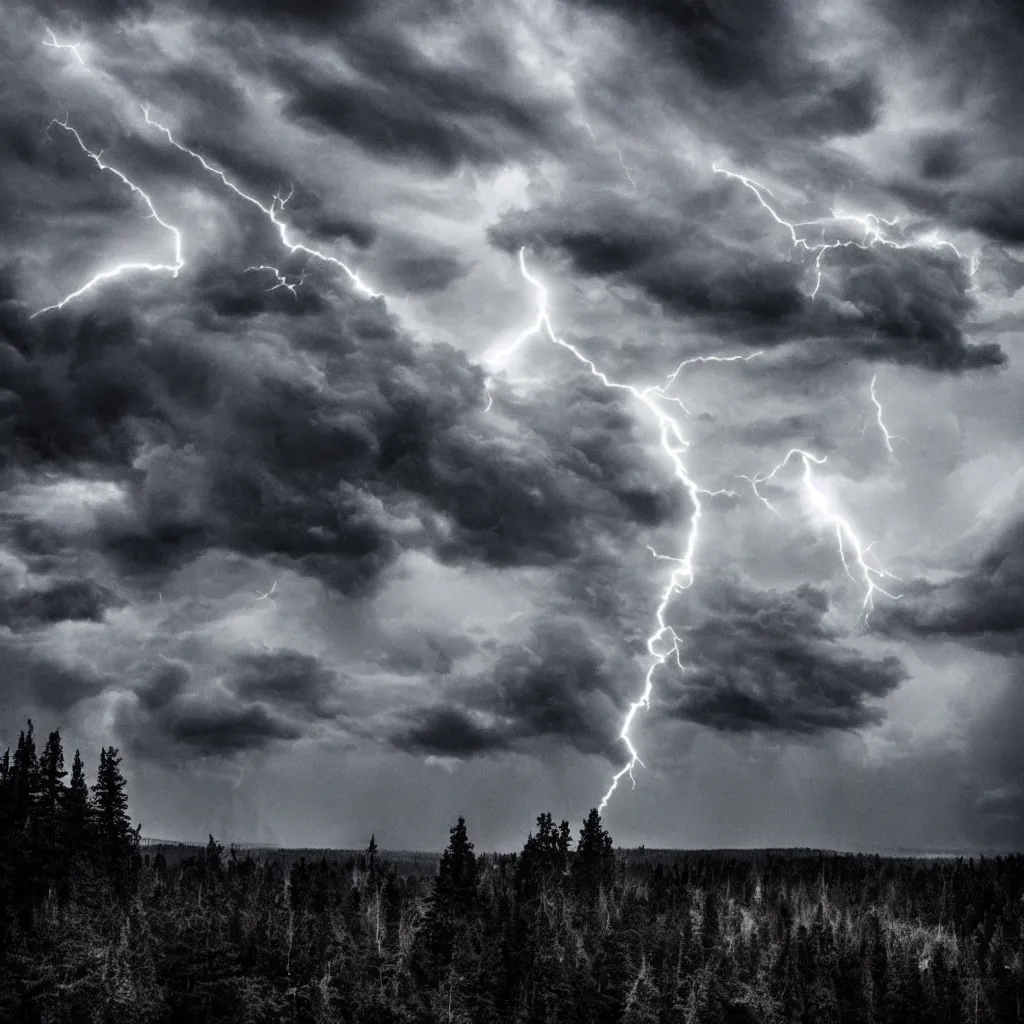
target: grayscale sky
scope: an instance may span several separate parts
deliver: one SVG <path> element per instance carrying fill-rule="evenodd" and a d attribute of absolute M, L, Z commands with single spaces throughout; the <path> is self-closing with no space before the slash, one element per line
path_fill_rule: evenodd
<path fill-rule="evenodd" d="M 647 644 L 670 582 L 648 709 L 637 712 L 629 734 L 641 761 L 611 795 L 603 820 L 620 845 L 1019 848 L 1024 836 L 1024 425 L 1021 324 L 1024 310 L 1024 17 L 1017 3 L 595 0 L 85 1 L 10 4 L 1 45 L 0 139 L 0 745 L 13 742 L 28 715 L 95 765 L 102 743 L 120 747 L 144 835 L 296 844 L 439 848 L 461 812 L 479 849 L 517 848 L 541 810 L 579 823 L 630 759 L 619 731 L 652 663 Z M 544 299 L 552 327 L 529 335 Z"/>

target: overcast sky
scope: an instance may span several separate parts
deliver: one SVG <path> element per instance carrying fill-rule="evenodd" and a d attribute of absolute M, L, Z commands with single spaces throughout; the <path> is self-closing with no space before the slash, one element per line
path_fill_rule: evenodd
<path fill-rule="evenodd" d="M 603 817 L 617 844 L 1018 848 L 1024 837 L 1024 422 L 1021 327 L 1024 310 L 1024 17 L 1013 0 L 883 2 L 586 0 L 81 2 L 7 8 L 0 115 L 0 742 L 13 742 L 28 715 L 96 763 L 101 744 L 119 745 L 143 835 L 319 845 L 440 848 L 461 812 L 479 849 L 517 848 L 542 810 L 579 823 L 630 758 L 618 730 L 652 663 L 646 646 L 671 575 L 682 585 L 665 604 L 660 666 L 629 734 L 642 762 L 611 796 Z M 546 299 L 551 329 L 523 337 Z M 651 554 L 682 557 L 696 524 L 692 568 Z"/>

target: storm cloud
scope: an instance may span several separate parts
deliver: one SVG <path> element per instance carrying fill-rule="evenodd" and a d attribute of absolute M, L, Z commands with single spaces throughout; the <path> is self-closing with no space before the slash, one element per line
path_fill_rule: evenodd
<path fill-rule="evenodd" d="M 891 632 L 938 639 L 960 640 L 1000 654 L 1017 655 L 1024 653 L 1024 522 L 1016 522 L 1002 533 L 975 564 L 941 583 L 934 583 L 921 579 L 913 581 L 900 602 L 885 609 L 880 623 Z"/>
<path fill-rule="evenodd" d="M 788 592 L 758 591 L 724 579 L 706 586 L 699 617 L 678 630 L 684 638 L 686 670 L 670 684 L 672 697 L 666 698 L 670 715 L 731 732 L 767 731 L 808 735 L 832 729 L 852 729 L 880 722 L 885 716 L 875 702 L 893 692 L 907 677 L 906 669 L 894 655 L 874 660 L 842 642 L 842 632 L 828 622 L 829 602 L 825 592 L 806 584 Z"/>
<path fill-rule="evenodd" d="M 1021 273 L 1020 17 L 1011 5 L 574 0 L 532 4 L 190 0 L 163 6 L 141 2 L 13 6 L 0 49 L 9 72 L 0 132 L 0 715 L 48 712 L 77 744 L 119 743 L 140 766 L 132 800 L 165 797 L 153 834 L 199 834 L 178 768 L 268 793 L 309 792 L 265 810 L 294 841 L 340 841 L 330 829 L 378 830 L 381 805 L 401 806 L 387 842 L 416 847 L 430 816 L 469 809 L 479 847 L 500 845 L 529 801 L 588 807 L 627 760 L 622 717 L 642 691 L 660 603 L 681 650 L 655 673 L 650 706 L 633 720 L 647 772 L 608 806 L 639 842 L 727 842 L 741 805 L 753 821 L 792 821 L 787 810 L 806 806 L 806 827 L 781 838 L 826 845 L 841 832 L 823 795 L 846 787 L 866 806 L 861 837 L 920 825 L 921 834 L 993 841 L 1021 834 L 1020 766 L 1007 725 L 987 750 L 992 723 L 1017 721 L 1021 644 L 1020 373 Z M 843 572 L 852 530 L 872 559 L 905 581 L 861 620 L 859 576 Z M 765 487 L 770 509 L 749 488 L 796 444 L 814 453 L 815 502 L 793 458 Z M 957 538 L 969 531 L 981 555 L 965 560 Z"/>

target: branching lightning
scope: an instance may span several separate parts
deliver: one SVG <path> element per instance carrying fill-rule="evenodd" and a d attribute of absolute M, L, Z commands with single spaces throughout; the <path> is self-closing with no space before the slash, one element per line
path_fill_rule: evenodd
<path fill-rule="evenodd" d="M 658 426 L 661 447 L 671 463 L 674 475 L 690 497 L 693 509 L 680 556 L 669 556 L 650 550 L 655 559 L 673 564 L 656 608 L 654 629 L 646 642 L 651 661 L 645 675 L 641 695 L 628 706 L 619 735 L 628 752 L 628 762 L 614 776 L 597 809 L 603 811 L 622 777 L 628 774 L 635 787 L 633 768 L 638 764 L 644 767 L 630 736 L 634 718 L 641 707 L 648 710 L 655 672 L 672 657 L 682 669 L 681 638 L 666 621 L 666 613 L 671 599 L 692 585 L 695 577 L 694 563 L 703 511 L 702 498 L 735 493 L 729 490 L 709 490 L 699 485 L 690 475 L 682 459 L 691 444 L 683 434 L 679 420 L 664 407 L 675 403 L 685 410 L 680 400 L 666 394 L 685 367 L 700 363 L 750 361 L 763 353 L 757 352 L 742 356 L 700 356 L 683 360 L 661 385 L 639 388 L 613 380 L 574 345 L 557 335 L 551 323 L 547 289 L 527 268 L 524 247 L 518 252 L 521 275 L 533 288 L 537 297 L 537 318 L 509 344 L 496 352 L 486 361 L 497 370 L 531 337 L 539 335 L 568 352 L 607 388 L 628 392 L 652 414 Z M 488 391 L 488 410 L 494 402 Z"/>
<path fill-rule="evenodd" d="M 816 484 L 812 466 L 823 466 L 827 460 L 825 456 L 818 456 L 801 449 L 794 448 L 768 473 L 742 478 L 750 483 L 756 497 L 776 515 L 781 516 L 778 510 L 759 490 L 759 486 L 773 479 L 796 456 L 803 462 L 803 487 L 810 504 L 835 530 L 839 555 L 845 571 L 850 579 L 863 585 L 864 593 L 860 615 L 866 623 L 874 606 L 874 594 L 882 594 L 894 600 L 898 600 L 901 595 L 890 593 L 878 581 L 900 579 L 880 565 L 870 565 L 867 560 L 872 544 L 864 545 L 851 523 L 831 506 L 829 499 Z"/>
<path fill-rule="evenodd" d="M 939 238 L 934 231 L 906 241 L 895 240 L 886 230 L 899 224 L 899 218 L 883 218 L 871 213 L 852 214 L 830 210 L 830 217 L 800 222 L 790 222 L 783 218 L 765 197 L 775 198 L 770 189 L 746 176 L 712 164 L 713 173 L 738 181 L 754 194 L 759 203 L 778 224 L 788 230 L 794 247 L 815 253 L 815 283 L 809 297 L 816 298 L 822 283 L 822 261 L 826 252 L 837 249 L 852 247 L 865 250 L 880 246 L 901 250 L 912 249 L 949 249 L 961 260 L 968 260 L 970 277 L 976 272 L 979 258 L 977 251 L 967 257 L 950 241 Z M 844 225 L 858 228 L 863 234 L 861 239 L 839 239 L 826 242 L 824 238 L 826 228 L 836 228 Z M 801 231 L 808 228 L 821 229 L 821 241 L 812 241 Z"/>
<path fill-rule="evenodd" d="M 308 275 L 304 272 L 300 275 L 298 280 L 294 281 L 289 281 L 287 275 L 283 275 L 278 268 L 268 265 L 259 265 L 245 268 L 245 272 L 259 272 L 268 271 L 274 274 L 276 279 L 276 283 L 266 290 L 272 292 L 278 289 L 283 288 L 287 290 L 295 297 L 297 297 L 297 289 L 305 280 Z"/>
<path fill-rule="evenodd" d="M 81 42 L 70 44 L 59 41 L 51 29 L 47 27 L 45 28 L 50 40 L 44 40 L 42 45 L 56 49 L 64 49 L 71 50 L 74 54 L 81 66 L 85 67 L 85 62 L 80 53 L 79 48 L 82 44 Z"/>
<path fill-rule="evenodd" d="M 660 447 L 671 464 L 673 474 L 694 506 L 677 555 L 662 554 L 649 547 L 653 559 L 671 566 L 656 606 L 647 648 L 650 659 L 639 696 L 628 705 L 618 734 L 628 753 L 627 763 L 615 773 L 598 806 L 603 811 L 624 775 L 634 783 L 633 768 L 643 764 L 630 736 L 637 711 L 649 708 L 655 674 L 671 657 L 682 670 L 682 637 L 665 621 L 671 600 L 694 583 L 696 554 L 706 498 L 736 492 L 704 488 L 691 477 L 683 460 L 691 444 L 684 435 L 679 414 L 689 415 L 681 398 L 671 393 L 684 369 L 695 364 L 745 362 L 763 355 L 760 351 L 741 356 L 701 356 L 685 359 L 659 384 L 641 388 L 613 380 L 576 346 L 557 335 L 551 321 L 547 288 L 528 270 L 523 247 L 518 254 L 520 273 L 536 294 L 537 318 L 509 344 L 485 360 L 495 373 L 531 338 L 539 335 L 568 353 L 605 387 L 627 392 L 648 410 L 658 427 Z M 932 234 L 902 242 L 888 233 L 899 221 L 870 214 L 830 213 L 830 217 L 806 222 L 786 221 L 769 202 L 773 192 L 750 178 L 716 166 L 713 171 L 741 182 L 779 225 L 788 229 L 794 246 L 815 254 L 815 282 L 811 297 L 816 297 L 822 282 L 822 261 L 827 251 L 852 246 L 866 250 L 877 245 L 895 248 L 948 248 L 964 259 L 955 245 Z M 864 546 L 850 522 L 835 510 L 815 479 L 814 468 L 825 464 L 825 457 L 794 448 L 769 473 L 747 478 L 757 498 L 779 516 L 778 510 L 758 489 L 771 480 L 796 456 L 804 463 L 803 487 L 811 506 L 835 528 L 841 562 L 848 576 L 865 588 L 861 614 L 867 619 L 877 594 L 898 598 L 881 585 L 896 576 L 869 560 L 871 544 Z M 152 118 L 148 106 L 141 107 L 147 126 L 162 134 L 172 147 L 191 158 L 237 197 L 256 207 L 274 228 L 281 244 L 289 253 L 324 262 L 344 272 L 356 292 L 370 298 L 382 297 L 362 282 L 358 272 L 334 256 L 297 241 L 283 215 L 292 194 L 275 194 L 269 204 L 246 192 L 223 171 L 178 140 L 167 127 Z M 167 273 L 176 278 L 185 265 L 181 232 L 159 215 L 150 196 L 118 169 L 102 161 L 102 152 L 92 152 L 66 118 L 50 122 L 72 135 L 80 148 L 102 170 L 114 175 L 145 203 L 150 217 L 173 237 L 174 263 L 124 263 L 102 271 L 61 300 L 38 311 L 33 317 L 57 309 L 106 282 L 134 272 Z M 294 297 L 307 274 L 289 275 L 274 266 L 263 264 L 247 267 L 245 272 L 273 274 L 274 282 L 267 291 L 287 289 Z M 887 430 L 873 377 L 870 391 L 886 447 L 891 455 L 894 436 Z M 825 240 L 826 228 L 850 225 L 864 233 L 860 239 Z M 71 50 L 82 67 L 81 43 L 63 43 L 47 27 L 46 47 Z M 257 598 L 276 607 L 276 579 L 266 593 L 257 591 Z M 618 146 L 613 147 L 633 189 L 637 184 Z M 804 229 L 821 229 L 821 241 L 813 241 Z M 970 274 L 977 270 L 977 252 L 970 257 Z M 487 411 L 494 405 L 487 378 Z M 647 968 L 643 965 L 633 991 Z M 585 130 L 597 141 L 588 123 Z"/>
<path fill-rule="evenodd" d="M 227 177 L 225 172 L 209 163 L 203 156 L 176 140 L 168 128 L 151 118 L 149 108 L 143 104 L 142 109 L 146 124 L 164 134 L 174 148 L 198 161 L 205 170 L 219 179 L 224 186 L 261 211 L 274 227 L 283 246 L 293 255 L 299 253 L 331 265 L 343 271 L 357 292 L 369 298 L 381 297 L 381 293 L 375 292 L 362 281 L 358 273 L 341 260 L 329 254 L 292 239 L 289 225 L 280 217 L 292 194 L 285 196 L 276 194 L 268 205 L 243 190 Z M 122 172 L 102 162 L 102 150 L 98 155 L 87 148 L 76 131 L 69 127 L 66 118 L 64 122 L 53 120 L 49 127 L 56 124 L 73 134 L 82 150 L 102 169 L 113 172 L 146 203 L 153 218 L 174 235 L 176 260 L 175 265 L 141 263 L 123 264 L 97 275 L 83 286 L 57 303 L 38 311 L 35 316 L 60 307 L 106 281 L 137 270 L 157 272 L 170 271 L 175 278 L 184 265 L 181 250 L 181 237 L 178 231 L 159 217 L 148 194 L 128 179 Z M 292 282 L 276 267 L 261 265 L 247 270 L 266 270 L 275 274 L 278 283 L 269 290 L 283 287 L 294 293 L 304 279 L 304 273 L 297 282 Z M 43 44 L 56 49 L 70 49 L 81 64 L 86 66 L 79 50 L 81 43 L 69 44 L 60 42 L 51 30 L 46 28 L 50 39 Z"/>
<path fill-rule="evenodd" d="M 206 171 L 218 178 L 225 187 L 247 202 L 259 209 L 276 230 L 281 243 L 292 254 L 300 253 L 338 268 L 345 273 L 357 292 L 369 298 L 381 297 L 382 293 L 375 292 L 362 281 L 358 273 L 338 258 L 293 240 L 289 227 L 280 217 L 293 193 L 283 197 L 277 193 L 269 205 L 244 191 L 226 176 L 225 172 L 209 163 L 204 157 L 176 140 L 169 129 L 152 119 L 148 107 L 143 106 L 142 110 L 147 124 L 165 135 L 170 145 L 197 161 Z M 273 271 L 278 277 L 279 283 L 288 288 L 279 269 L 271 267 L 260 267 Z"/>
<path fill-rule="evenodd" d="M 161 218 L 156 209 L 151 197 L 117 168 L 103 162 L 102 151 L 96 153 L 86 147 L 77 130 L 70 126 L 66 117 L 64 121 L 52 120 L 47 127 L 47 132 L 55 125 L 72 135 L 80 148 L 96 165 L 101 171 L 107 171 L 114 175 L 144 202 L 152 218 L 173 237 L 174 264 L 162 263 L 136 262 L 123 263 L 95 275 L 83 285 L 63 298 L 58 302 L 45 307 L 32 314 L 32 319 L 52 310 L 63 308 L 66 304 L 102 284 L 128 274 L 140 271 L 155 273 L 168 273 L 175 279 L 185 264 L 182 252 L 182 237 L 178 229 Z"/>

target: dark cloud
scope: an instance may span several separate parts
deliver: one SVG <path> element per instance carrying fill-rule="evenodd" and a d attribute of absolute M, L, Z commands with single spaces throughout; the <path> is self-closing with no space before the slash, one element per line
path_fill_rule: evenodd
<path fill-rule="evenodd" d="M 626 380 L 646 380 L 681 352 L 787 347 L 742 368 L 743 406 L 714 380 L 692 425 L 694 466 L 712 487 L 733 470 L 737 446 L 847 448 L 848 423 L 797 410 L 848 388 L 871 414 L 854 359 L 957 372 L 1005 363 L 1001 348 L 970 333 L 990 286 L 1012 295 L 1024 280 L 1017 258 L 990 244 L 973 279 L 950 249 L 833 249 L 813 302 L 814 253 L 798 249 L 742 184 L 710 173 L 710 154 L 773 184 L 783 216 L 805 222 L 848 200 L 890 213 L 896 198 L 914 211 L 899 238 L 971 227 L 1006 245 L 1024 239 L 1021 20 L 1012 5 L 916 1 L 820 14 L 794 2 L 617 0 L 507 8 L 469 2 L 188 0 L 166 13 L 145 0 L 89 0 L 74 8 L 45 2 L 17 8 L 0 47 L 11 71 L 0 127 L 0 455 L 0 547 L 32 582 L 0 591 L 0 703 L 5 713 L 39 705 L 83 722 L 112 720 L 131 756 L 216 774 L 215 764 L 329 737 L 478 762 L 472 786 L 492 772 L 507 787 L 500 755 L 561 747 L 623 764 L 618 728 L 643 676 L 655 591 L 649 566 L 631 562 L 652 531 L 685 526 L 693 510 L 661 459 L 644 412 L 559 354 L 557 378 L 531 348 L 531 383 L 496 379 L 485 416 L 484 371 L 462 352 L 428 342 L 433 316 L 477 350 L 510 310 L 513 265 L 471 241 L 487 211 L 525 203 L 490 227 L 490 243 L 510 254 L 524 244 L 580 303 L 601 282 L 616 328 L 586 344 Z M 840 632 L 819 589 L 759 590 L 705 573 L 678 604 L 688 672 L 659 676 L 655 710 L 720 732 L 802 736 L 874 726 L 906 673 L 897 658 L 868 657 Z M 896 638 L 936 637 L 1010 655 L 1022 652 L 1020 530 L 944 584 L 915 583 L 871 619 Z M 914 763 L 921 793 L 955 788 L 964 826 L 976 836 L 1022 837 L 1021 682 L 1015 677 L 975 725 L 961 729 L 963 763 Z M 181 275 L 132 275 L 33 321 L 27 313 L 78 285 L 96 268 L 167 244 L 124 183 L 96 168 L 63 131 L 42 131 L 66 101 L 85 141 L 131 171 L 189 236 Z M 285 252 L 266 217 L 138 121 L 138 101 L 161 108 L 177 135 L 261 201 L 291 192 L 284 216 L 299 238 L 356 257 L 373 286 L 417 302 L 415 341 L 382 299 L 365 301 L 327 264 Z M 923 438 L 883 478 L 878 448 L 857 516 L 882 526 L 877 504 L 893 494 L 894 515 L 919 513 L 917 486 L 896 493 L 896 475 L 922 472 Z M 408 625 L 376 588 L 422 564 L 412 551 L 446 563 L 419 598 L 442 626 Z M 708 535 L 729 565 L 758 527 L 745 494 L 706 501 Z M 494 623 L 508 609 L 466 608 L 464 590 L 483 579 L 504 591 L 524 580 L 514 643 Z M 289 647 L 242 652 L 251 623 L 228 592 L 280 577 L 286 599 L 258 604 L 259 639 Z M 376 707 L 371 733 L 350 655 L 370 677 L 400 676 L 408 704 Z M 886 411 L 906 435 L 920 395 L 902 405 L 907 374 L 886 380 Z M 958 394 L 949 412 L 962 426 L 951 461 L 973 457 L 977 416 Z M 707 732 L 709 794 L 744 785 L 738 766 L 717 761 Z M 86 69 L 67 51 L 42 51 L 43 20 L 86 47 Z M 161 588 L 161 603 L 104 623 L 121 598 Z M 314 636 L 338 606 L 355 613 L 335 637 Z M 861 231 L 840 226 L 821 241 L 861 242 Z M 55 658 L 74 644 L 98 665 Z M 785 551 L 759 565 L 769 586 Z M 901 698 L 880 741 L 909 713 Z M 191 660 L 148 662 L 174 648 Z"/>
<path fill-rule="evenodd" d="M 612 761 L 621 760 L 622 750 L 614 717 L 621 675 L 629 663 L 603 650 L 581 623 L 555 618 L 535 623 L 529 641 L 503 650 L 485 678 L 457 688 L 457 704 L 431 706 L 405 715 L 413 724 L 403 725 L 391 736 L 391 743 L 400 748 L 448 756 L 466 758 L 529 745 L 543 739 L 567 743 L 586 754 L 597 754 Z"/>
<path fill-rule="evenodd" d="M 108 608 L 124 605 L 111 591 L 90 580 L 56 580 L 48 583 L 44 588 L 23 590 L 0 598 L 0 624 L 17 631 L 45 627 L 62 621 L 84 621 L 101 622 Z"/>
<path fill-rule="evenodd" d="M 798 284 L 803 271 L 794 263 L 771 262 L 760 255 L 731 254 L 729 259 L 705 225 L 709 215 L 708 196 L 695 198 L 692 211 L 680 210 L 681 219 L 693 212 L 694 220 L 682 232 L 664 216 L 647 215 L 623 200 L 604 198 L 570 198 L 561 206 L 548 205 L 508 213 L 488 232 L 492 244 L 510 253 L 526 246 L 540 254 L 553 250 L 567 256 L 576 273 L 636 284 L 668 308 L 681 314 L 743 317 L 740 327 L 763 321 L 791 321 L 807 304 Z"/>
<path fill-rule="evenodd" d="M 846 249 L 837 261 L 841 277 L 840 297 L 855 306 L 858 314 L 852 342 L 864 357 L 920 366 L 930 370 L 961 372 L 1006 364 L 1007 356 L 996 342 L 971 343 L 965 333 L 966 318 L 976 305 L 969 293 L 970 279 L 960 259 L 936 252 L 896 250 L 878 246 L 868 253 Z"/>
<path fill-rule="evenodd" d="M 914 176 L 906 174 L 906 165 L 897 165 L 892 176 L 891 189 L 919 209 L 958 226 L 974 229 L 996 241 L 1012 243 L 1024 242 L 1024 149 L 1017 126 L 1024 93 L 1024 70 L 1019 59 L 1024 43 L 1024 24 L 1019 5 L 1011 1 L 961 5 L 942 0 L 938 3 L 876 4 L 879 14 L 892 26 L 918 74 L 928 83 L 937 108 L 956 116 L 970 104 L 970 113 L 956 129 L 937 132 L 929 127 L 908 135 Z"/>
<path fill-rule="evenodd" d="M 490 29 L 478 29 L 462 42 L 459 61 L 436 62 L 390 24 L 370 26 L 344 37 L 342 49 L 352 72 L 341 78 L 303 62 L 275 61 L 277 79 L 290 95 L 285 108 L 286 115 L 304 124 L 339 133 L 376 156 L 410 161 L 441 172 L 451 172 L 465 162 L 485 167 L 523 158 L 524 148 L 549 149 L 559 135 L 564 110 L 543 95 L 523 73 L 508 40 Z"/>
<path fill-rule="evenodd" d="M 958 258 L 939 250 L 846 247 L 827 253 L 827 293 L 813 302 L 805 292 L 814 260 L 776 254 L 785 240 L 767 241 L 759 249 L 739 249 L 728 239 L 763 212 L 749 191 L 735 182 L 715 181 L 710 189 L 681 200 L 674 217 L 646 215 L 620 200 L 583 196 L 508 214 L 488 232 L 493 245 L 512 253 L 525 246 L 542 253 L 552 250 L 568 258 L 574 272 L 640 288 L 664 307 L 680 315 L 709 319 L 717 332 L 758 347 L 801 340 L 816 348 L 827 338 L 834 360 L 849 356 L 955 372 L 1004 364 L 1007 356 L 996 343 L 971 343 L 965 335 L 966 320 L 974 306 L 968 273 Z M 778 227 L 769 217 L 764 231 Z M 752 200 L 754 211 L 737 205 Z M 833 240 L 855 241 L 851 234 Z"/>
<path fill-rule="evenodd" d="M 397 748 L 438 756 L 449 756 L 465 758 L 496 752 L 508 748 L 509 739 L 496 729 L 487 728 L 477 723 L 466 710 L 455 706 L 439 705 L 426 708 L 409 716 L 414 722 L 393 736 L 391 741 Z"/>
<path fill-rule="evenodd" d="M 281 650 L 239 656 L 236 660 L 227 684 L 241 697 L 248 700 L 265 700 L 275 705 L 316 716 L 328 715 L 327 706 L 337 694 L 335 673 L 327 669 L 314 657 L 292 650 Z"/>
<path fill-rule="evenodd" d="M 242 707 L 224 706 L 196 701 L 187 701 L 174 709 L 164 726 L 167 737 L 198 754 L 210 756 L 228 756 L 246 751 L 259 750 L 278 740 L 296 740 L 303 735 L 302 729 L 293 723 L 276 716 L 263 705 L 255 704 Z"/>
<path fill-rule="evenodd" d="M 894 633 L 965 641 L 995 652 L 1014 655 L 1024 653 L 1024 522 L 1017 522 L 993 543 L 976 565 L 940 584 L 917 580 L 906 586 L 902 600 L 887 607 L 879 619 L 878 626 Z"/>
<path fill-rule="evenodd" d="M 45 651 L 35 650 L 16 641 L 0 638 L 0 674 L 4 680 L 0 701 L 0 705 L 8 715 L 24 715 L 24 709 L 33 707 L 58 713 L 68 712 L 81 702 L 96 696 L 113 687 L 117 680 L 84 663 L 72 663 L 58 659 Z"/>
<path fill-rule="evenodd" d="M 167 659 L 157 667 L 118 705 L 118 732 L 140 757 L 173 761 L 189 756 L 230 757 L 245 752 L 263 749 L 278 741 L 296 740 L 308 734 L 315 723 L 333 721 L 339 710 L 336 675 L 313 657 L 287 648 L 235 656 L 221 677 L 221 682 L 198 678 L 197 671 L 182 661 Z"/>
<path fill-rule="evenodd" d="M 104 24 L 139 17 L 144 17 L 154 9 L 153 0 L 85 0 L 72 6 L 61 0 L 33 0 L 32 9 L 53 19 L 57 19 L 58 24 L 71 13 L 83 22 Z"/>
<path fill-rule="evenodd" d="M 209 549 L 228 549 L 251 557 L 270 556 L 347 593 L 370 587 L 403 550 L 434 547 L 446 561 L 483 561 L 498 566 L 546 564 L 576 556 L 594 535 L 583 523 L 618 532 L 634 523 L 655 527 L 680 511 L 676 487 L 657 476 L 641 446 L 632 440 L 635 423 L 610 393 L 585 382 L 561 395 L 562 409 L 537 402 L 531 424 L 510 432 L 478 414 L 484 403 L 481 371 L 447 345 L 415 346 L 402 335 L 382 304 L 332 300 L 309 280 L 297 292 L 254 292 L 250 275 L 243 275 L 245 291 L 192 291 L 200 333 L 171 326 L 149 329 L 144 339 L 130 314 L 73 309 L 31 321 L 13 312 L 0 327 L 0 364 L 13 399 L 1 410 L 0 439 L 8 466 L 102 466 L 124 489 L 125 501 L 99 511 L 100 547 L 129 574 L 160 573 L 191 561 Z M 311 378 L 304 358 L 316 358 L 325 377 Z M 252 322 L 269 343 L 253 349 Z"/>
<path fill-rule="evenodd" d="M 883 106 L 883 97 L 872 55 L 862 53 L 858 65 L 817 56 L 804 28 L 809 14 L 784 0 L 727 2 L 723 0 L 574 0 L 582 8 L 614 14 L 641 30 L 636 49 L 646 51 L 648 62 L 667 65 L 665 90 L 692 117 L 695 91 L 712 94 L 721 114 L 731 109 L 750 124 L 756 122 L 760 133 L 814 138 L 861 134 L 875 127 Z M 756 114 L 772 117 L 770 127 Z"/>
<path fill-rule="evenodd" d="M 791 591 L 755 591 L 734 581 L 718 580 L 704 583 L 697 618 L 676 629 L 682 637 L 686 671 L 680 675 L 670 673 L 660 702 L 670 715 L 729 732 L 776 732 L 807 736 L 835 729 L 854 729 L 880 722 L 885 715 L 872 702 L 890 694 L 908 675 L 896 656 L 874 660 L 841 642 L 842 633 L 826 619 L 830 607 L 825 592 L 806 584 Z"/>

